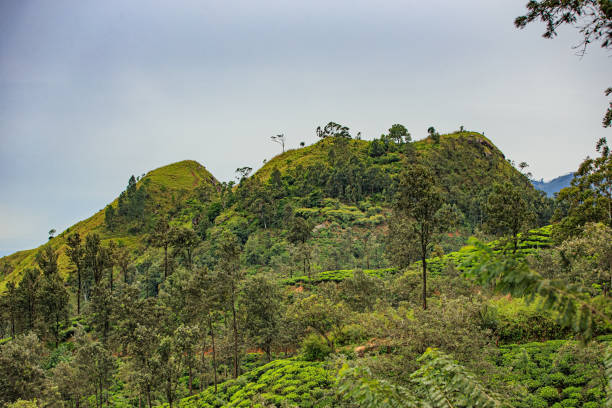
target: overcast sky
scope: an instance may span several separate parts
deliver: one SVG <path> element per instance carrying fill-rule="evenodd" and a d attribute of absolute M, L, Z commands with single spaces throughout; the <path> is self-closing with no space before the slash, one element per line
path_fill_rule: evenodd
<path fill-rule="evenodd" d="M 526 0 L 332 1 L 186 1 L 0 0 L 0 256 L 42 244 L 51 228 L 60 231 L 106 206 L 125 186 L 129 177 L 184 158 L 200 161 L 220 180 L 232 180 L 235 168 L 248 165 L 257 168 L 281 149 L 268 138 L 284 131 L 290 148 L 317 140 L 313 129 L 330 121 L 341 122 L 368 139 L 378 136 L 395 123 L 403 123 L 417 140 L 433 125 L 442 133 L 460 128 L 482 131 L 511 159 L 528 162 L 535 177 L 548 179 L 574 170 L 585 156 L 594 153 L 594 141 L 611 133 L 600 125 L 607 100 L 603 93 L 609 82 L 611 59 L 596 46 L 581 60 L 570 47 L 580 40 L 574 29 L 564 30 L 556 40 L 541 39 L 542 24 L 517 31 L 512 20 L 523 11 Z"/>

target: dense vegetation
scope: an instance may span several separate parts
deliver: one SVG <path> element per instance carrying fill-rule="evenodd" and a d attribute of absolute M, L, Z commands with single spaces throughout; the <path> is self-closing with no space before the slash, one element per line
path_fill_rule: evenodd
<path fill-rule="evenodd" d="M 602 177 L 610 166 L 607 144 L 599 142 L 600 158 L 586 160 L 570 186 L 553 199 L 535 190 L 526 174 L 515 168 L 491 142 L 480 134 L 463 130 L 443 136 L 430 127 L 427 138 L 414 142 L 404 126 L 393 124 L 388 133 L 370 142 L 353 137 L 347 127 L 332 123 L 317 130 L 320 142 L 280 154 L 252 175 L 249 167 L 237 169 L 238 182 L 220 183 L 197 162 L 180 162 L 129 180 L 126 190 L 101 212 L 54 237 L 43 247 L 0 259 L 1 296 L 0 301 L 0 403 L 9 406 L 172 406 L 195 407 L 240 406 L 444 406 L 599 407 L 605 404 L 611 360 L 604 358 L 609 336 L 612 232 L 608 209 L 612 201 Z"/>

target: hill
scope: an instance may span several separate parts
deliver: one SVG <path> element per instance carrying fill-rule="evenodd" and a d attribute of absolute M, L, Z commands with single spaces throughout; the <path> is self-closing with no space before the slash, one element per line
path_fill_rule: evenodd
<path fill-rule="evenodd" d="M 552 197 L 562 189 L 569 186 L 574 176 L 573 172 L 557 177 L 549 181 L 544 182 L 543 180 L 537 181 L 532 179 L 532 183 L 535 188 L 546 193 L 548 197 Z"/>
<path fill-rule="evenodd" d="M 146 194 L 144 198 L 145 216 L 145 222 L 151 222 L 160 214 L 175 212 L 192 199 L 197 196 L 198 190 L 205 186 L 212 186 L 220 184 L 206 168 L 195 161 L 186 160 L 158 168 L 149 172 L 135 183 L 138 190 L 145 185 Z M 47 242 L 59 255 L 58 261 L 61 275 L 66 276 L 70 269 L 69 262 L 65 254 L 66 238 L 71 233 L 78 232 L 82 238 L 92 233 L 98 233 L 103 243 L 114 240 L 134 251 L 143 245 L 143 241 L 147 231 L 146 226 L 138 227 L 129 219 L 121 220 L 122 224 L 112 232 L 105 224 L 105 210 L 100 210 L 89 218 L 75 224 Z M 4 290 L 7 282 L 18 282 L 24 270 L 35 266 L 35 255 L 42 247 L 20 251 L 0 259 L 5 274 L 0 277 L 0 292 Z M 176 214 L 175 218 L 176 222 L 187 222 L 187 217 Z M 119 197 L 108 204 L 114 208 L 118 206 Z"/>
<path fill-rule="evenodd" d="M 67 229 L 48 243 L 59 253 L 59 269 L 64 277 L 71 268 L 64 252 L 67 234 L 77 232 L 83 237 L 94 232 L 100 235 L 103 244 L 112 240 L 131 251 L 137 262 L 149 247 L 144 239 L 161 216 L 168 217 L 170 224 L 197 230 L 202 239 L 209 237 L 220 229 L 229 228 L 259 255 L 247 258 L 247 265 L 258 270 L 273 270 L 272 256 L 261 247 L 264 234 L 270 246 L 282 241 L 284 247 L 277 256 L 289 257 L 285 237 L 287 214 L 298 214 L 318 226 L 314 229 L 319 258 L 313 263 L 316 271 L 351 268 L 362 262 L 365 269 L 390 267 L 386 257 L 367 254 L 366 246 L 380 255 L 383 250 L 387 216 L 394 198 L 396 179 L 402 170 L 416 163 L 427 165 L 439 180 L 446 202 L 456 207 L 462 219 L 462 232 L 446 239 L 442 250 L 458 250 L 465 242 L 465 238 L 483 222 L 483 206 L 492 185 L 506 181 L 520 186 L 540 213 L 540 226 L 546 223 L 545 205 L 527 179 L 508 162 L 503 154 L 489 139 L 476 132 L 458 132 L 442 136 L 435 142 L 431 137 L 410 143 L 397 143 L 385 138 L 368 141 L 358 139 L 326 138 L 312 145 L 280 154 L 269 161 L 259 170 L 232 189 L 231 184 L 219 183 L 203 166 L 193 161 L 181 161 L 149 172 L 141 180 L 132 180 L 124 193 L 107 207 L 107 211 L 101 211 Z M 0 259 L 4 272 L 0 279 L 0 292 L 9 281 L 18 282 L 24 270 L 33 266 L 38 248 L 19 252 Z M 342 248 L 341 242 L 348 235 L 362 243 L 360 249 Z"/>

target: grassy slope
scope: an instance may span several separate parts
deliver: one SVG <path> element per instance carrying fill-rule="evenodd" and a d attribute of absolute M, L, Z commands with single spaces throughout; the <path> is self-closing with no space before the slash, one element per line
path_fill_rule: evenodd
<path fill-rule="evenodd" d="M 216 180 L 205 167 L 194 161 L 187 160 L 168 165 L 151 171 L 140 181 L 139 185 L 146 179 L 150 180 L 147 188 L 150 198 L 155 204 L 159 211 L 163 212 L 173 205 L 173 200 L 185 200 L 201 184 L 210 183 L 217 184 Z M 69 262 L 65 254 L 66 238 L 70 233 L 77 232 L 83 237 L 92 232 L 98 233 L 105 242 L 111 239 L 120 241 L 130 249 L 136 248 L 140 243 L 144 234 L 113 233 L 104 228 L 104 210 L 101 210 L 88 219 L 81 221 L 70 227 L 48 242 L 59 254 L 59 261 L 60 272 L 65 276 L 70 269 Z M 0 293 L 4 290 L 8 282 L 18 282 L 24 270 L 35 266 L 35 255 L 41 247 L 17 252 L 8 256 L 1 258 L 0 262 L 8 262 L 15 269 L 8 275 L 0 278 Z M 116 198 L 111 204 L 117 205 Z"/>

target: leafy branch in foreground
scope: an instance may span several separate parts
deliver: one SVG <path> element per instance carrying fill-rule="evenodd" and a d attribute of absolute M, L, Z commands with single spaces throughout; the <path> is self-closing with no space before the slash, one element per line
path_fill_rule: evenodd
<path fill-rule="evenodd" d="M 509 406 L 495 398 L 480 384 L 473 374 L 469 373 L 466 369 L 454 361 L 451 357 L 436 349 L 430 348 L 417 360 L 423 365 L 411 375 L 411 379 L 421 393 L 427 396 L 427 401 L 414 395 L 410 390 L 383 380 L 373 378 L 368 368 L 358 367 L 350 368 L 345 364 L 338 374 L 338 382 L 340 395 L 362 407 L 382 407 L 405 408 L 420 407 L 424 408 L 473 407 L 492 408 Z"/>
<path fill-rule="evenodd" d="M 524 297 L 529 303 L 539 298 L 539 306 L 543 309 L 557 312 L 559 317 L 559 323 L 564 326 L 571 327 L 585 342 L 591 339 L 593 332 L 593 324 L 599 319 L 608 325 L 612 325 L 612 318 L 605 313 L 610 302 L 610 297 L 601 297 L 597 299 L 601 304 L 596 305 L 594 299 L 579 285 L 560 280 L 546 279 L 535 271 L 531 270 L 524 258 L 514 257 L 497 253 L 479 241 L 472 239 L 470 243 L 476 247 L 472 257 L 466 260 L 465 265 L 469 265 L 467 276 L 474 278 L 481 284 L 493 286 L 496 291 L 510 294 L 516 297 Z M 606 407 L 612 407 L 612 345 L 608 345 L 604 360 L 605 371 L 608 382 Z"/>
<path fill-rule="evenodd" d="M 457 363 L 447 355 L 435 349 L 430 348 L 417 360 L 423 365 L 411 375 L 412 380 L 426 390 L 434 407 L 445 407 L 464 406 L 489 408 L 508 406 L 495 398 L 482 386 L 472 373 L 468 372 L 465 368 Z"/>
<path fill-rule="evenodd" d="M 494 287 L 496 291 L 518 297 L 522 297 L 528 302 L 539 301 L 539 306 L 543 309 L 557 312 L 559 321 L 562 326 L 570 327 L 586 341 L 592 337 L 594 322 L 599 319 L 608 324 L 612 324 L 610 317 L 594 306 L 592 298 L 579 284 L 572 284 L 562 280 L 545 278 L 535 271 L 531 270 L 524 258 L 510 256 L 498 253 L 484 244 L 476 240 L 471 240 L 470 244 L 477 247 L 472 256 L 465 261 L 466 271 L 466 276 L 473 278 L 482 285 Z"/>

